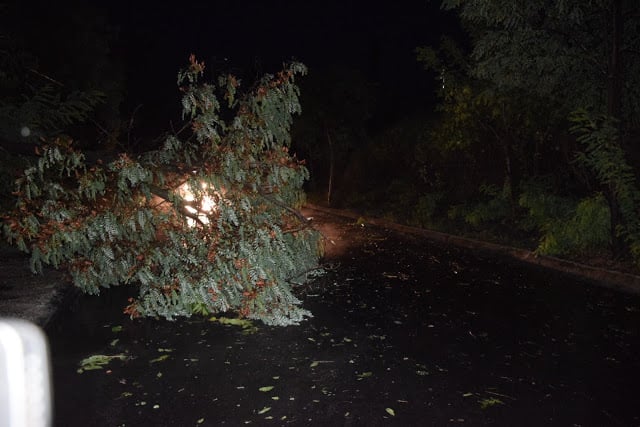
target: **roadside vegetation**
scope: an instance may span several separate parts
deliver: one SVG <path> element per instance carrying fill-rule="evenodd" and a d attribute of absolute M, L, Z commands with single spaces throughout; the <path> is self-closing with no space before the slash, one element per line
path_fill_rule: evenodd
<path fill-rule="evenodd" d="M 437 111 L 417 111 L 392 120 L 374 99 L 367 108 L 355 107 L 370 114 L 366 122 L 349 113 L 354 94 L 334 89 L 345 97 L 341 113 L 327 103 L 311 100 L 344 121 L 333 128 L 332 152 L 344 151 L 342 163 L 320 155 L 321 140 L 315 143 L 309 166 L 315 171 L 310 188 L 317 203 L 325 203 L 329 169 L 332 173 L 331 205 L 384 217 L 407 224 L 521 246 L 542 254 L 560 256 L 586 262 L 616 263 L 636 271 L 640 261 L 640 193 L 637 180 L 640 155 L 638 148 L 640 41 L 636 2 L 614 0 L 588 3 L 566 0 L 551 6 L 542 1 L 524 2 L 515 8 L 511 1 L 444 1 L 442 7 L 460 15 L 465 38 L 443 38 L 440 45 L 416 48 L 417 60 L 425 66 L 425 78 L 434 78 L 439 101 Z M 307 142 L 299 139 L 304 152 Z M 303 86 L 303 106 L 306 100 Z"/>

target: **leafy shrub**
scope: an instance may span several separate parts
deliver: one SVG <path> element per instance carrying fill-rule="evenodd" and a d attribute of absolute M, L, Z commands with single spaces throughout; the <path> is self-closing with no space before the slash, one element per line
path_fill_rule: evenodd
<path fill-rule="evenodd" d="M 436 220 L 436 212 L 443 197 L 443 193 L 426 193 L 419 196 L 417 203 L 414 208 L 412 213 L 411 224 L 423 227 L 429 227 L 433 225 Z"/>
<path fill-rule="evenodd" d="M 549 219 L 544 228 L 544 233 L 540 240 L 540 244 L 537 249 L 537 253 L 548 255 L 576 255 L 586 253 L 596 253 L 609 246 L 610 242 L 610 213 L 605 198 L 599 193 L 591 197 L 580 200 L 574 212 L 568 219 L 560 218 L 555 220 Z"/>
<path fill-rule="evenodd" d="M 499 222 L 506 218 L 508 218 L 511 212 L 508 187 L 506 185 L 501 189 L 494 185 L 488 185 L 484 184 L 480 186 L 480 193 L 487 199 L 476 204 L 465 214 L 464 218 L 467 223 L 476 227 L 482 224 L 493 222 Z"/>
<path fill-rule="evenodd" d="M 619 207 L 622 220 L 616 226 L 615 235 L 622 237 L 629 247 L 632 256 L 637 264 L 640 265 L 640 190 L 633 167 L 627 162 L 625 153 L 620 145 L 618 124 L 615 119 L 605 116 L 594 117 L 584 110 L 578 110 L 571 115 L 570 119 L 573 124 L 571 131 L 578 136 L 578 141 L 584 146 L 584 152 L 577 154 L 577 162 L 589 168 L 596 176 L 600 184 L 610 191 L 610 196 Z"/>
<path fill-rule="evenodd" d="M 530 231 L 546 233 L 555 222 L 568 220 L 576 209 L 577 201 L 571 198 L 561 196 L 553 192 L 554 186 L 549 176 L 543 176 L 530 179 L 521 183 L 521 190 L 518 202 L 519 206 L 524 209 L 525 213 L 519 220 L 519 226 L 525 231 Z"/>
<path fill-rule="evenodd" d="M 528 180 L 522 184 L 522 189 L 519 199 L 519 206 L 525 210 L 519 221 L 519 226 L 525 231 L 538 233 L 541 237 L 536 251 L 541 254 L 548 255 L 575 255 L 598 252 L 608 246 L 610 235 L 609 210 L 603 195 L 599 193 L 581 200 L 571 197 L 559 195 L 553 192 L 554 185 L 551 181 L 551 177 L 546 176 Z"/>

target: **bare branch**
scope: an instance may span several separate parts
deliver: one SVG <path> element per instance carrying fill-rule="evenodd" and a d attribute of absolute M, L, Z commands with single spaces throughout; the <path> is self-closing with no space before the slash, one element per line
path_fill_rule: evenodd
<path fill-rule="evenodd" d="M 310 222 L 302 213 L 295 209 L 287 205 L 283 202 L 270 195 L 264 194 L 260 194 L 261 197 L 270 202 L 284 209 L 295 216 L 301 223 L 310 226 Z"/>

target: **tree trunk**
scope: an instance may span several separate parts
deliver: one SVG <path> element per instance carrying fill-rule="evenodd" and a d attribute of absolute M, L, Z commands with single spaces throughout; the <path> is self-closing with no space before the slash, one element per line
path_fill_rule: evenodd
<path fill-rule="evenodd" d="M 327 206 L 331 206 L 332 188 L 333 184 L 334 168 L 334 164 L 335 162 L 333 145 L 332 141 L 328 127 L 325 127 L 326 134 L 329 150 L 329 175 L 328 179 L 327 202 Z"/>
<path fill-rule="evenodd" d="M 622 93 L 623 81 L 624 78 L 621 51 L 621 46 L 623 42 L 623 27 L 624 25 L 622 7 L 622 0 L 612 0 L 609 19 L 610 21 L 610 37 L 611 37 L 608 67 L 607 98 L 607 112 L 608 116 L 621 120 Z M 618 226 L 622 223 L 622 218 L 614 188 L 610 184 L 605 193 L 610 208 L 611 228 L 611 239 L 612 249 L 614 256 L 620 255 L 624 250 L 624 242 L 617 233 Z"/>
<path fill-rule="evenodd" d="M 621 104 L 623 81 L 623 66 L 621 52 L 621 48 L 623 41 L 623 27 L 624 25 L 622 7 L 622 0 L 613 0 L 611 3 L 610 17 L 611 29 L 611 42 L 609 56 L 607 94 L 607 111 L 608 115 L 617 119 L 621 119 Z"/>
<path fill-rule="evenodd" d="M 511 147 L 509 142 L 507 138 L 505 138 L 501 141 L 504 155 L 505 177 L 504 184 L 508 192 L 508 196 L 509 200 L 510 208 L 512 219 L 515 215 L 516 207 L 515 193 L 516 189 L 514 187 L 518 184 L 515 182 L 515 178 L 513 168 L 513 157 Z"/>

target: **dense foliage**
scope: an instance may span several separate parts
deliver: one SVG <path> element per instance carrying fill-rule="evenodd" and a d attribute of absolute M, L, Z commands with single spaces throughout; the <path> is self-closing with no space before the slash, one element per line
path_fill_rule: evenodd
<path fill-rule="evenodd" d="M 40 4 L 36 7 L 30 2 L 2 2 L 0 9 L 0 210 L 12 204 L 11 195 L 15 178 L 33 160 L 34 146 L 44 139 L 51 139 L 64 135 L 72 137 L 76 145 L 92 150 L 104 150 L 116 145 L 121 125 L 120 110 L 124 92 L 124 76 L 121 60 L 114 53 L 117 38 L 115 29 L 109 26 L 103 14 L 104 8 L 90 4 Z"/>
<path fill-rule="evenodd" d="M 637 89 L 639 85 L 638 77 L 640 37 L 637 2 L 622 0 L 606 0 L 590 2 L 567 0 L 550 3 L 542 1 L 465 0 L 444 0 L 443 7 L 457 9 L 472 37 L 472 49 L 468 59 L 467 79 L 482 90 L 476 96 L 503 106 L 502 129 L 509 131 L 495 132 L 495 140 L 503 142 L 506 163 L 505 184 L 518 184 L 512 179 L 517 170 L 523 176 L 537 176 L 540 170 L 526 165 L 539 163 L 535 158 L 527 162 L 526 145 L 536 148 L 527 152 L 540 156 L 545 145 L 562 146 L 565 169 L 573 169 L 576 189 L 590 198 L 594 189 L 603 194 L 610 209 L 610 241 L 615 254 L 620 256 L 625 242 L 639 264 L 640 258 L 633 249 L 635 237 L 629 230 L 637 228 L 639 204 L 619 188 L 611 176 L 625 175 L 625 188 L 633 187 L 636 173 L 625 158 L 633 154 L 631 143 L 637 129 L 640 106 Z M 600 128 L 579 124 L 578 145 L 570 143 L 570 121 L 578 111 L 588 111 L 590 115 L 603 116 L 605 122 L 616 122 L 616 127 Z M 602 165 L 609 163 L 609 170 L 603 174 Z M 526 154 L 519 159 L 508 152 Z M 574 162 L 575 155 L 588 161 Z M 520 110 L 517 116 L 508 113 Z"/>
<path fill-rule="evenodd" d="M 458 15 L 466 36 L 443 37 L 440 45 L 417 48 L 417 59 L 434 78 L 439 101 L 436 111 L 418 111 L 394 121 L 367 120 L 362 142 L 351 145 L 348 164 L 335 181 L 334 205 L 360 209 L 405 223 L 525 246 L 540 253 L 578 258 L 612 256 L 640 264 L 640 199 L 638 195 L 640 115 L 640 54 L 639 4 L 633 0 L 563 1 L 525 0 L 444 0 L 441 7 Z M 332 114 L 347 117 L 348 105 L 336 104 Z M 337 84 L 325 90 L 340 98 Z M 378 118 L 377 110 L 369 117 Z"/>
<path fill-rule="evenodd" d="M 574 125 L 571 130 L 578 135 L 578 141 L 585 146 L 582 151 L 577 154 L 576 160 L 592 170 L 599 182 L 611 191 L 622 219 L 619 223 L 615 224 L 615 232 L 625 240 L 634 258 L 640 263 L 640 221 L 638 217 L 640 209 L 640 191 L 637 180 L 636 172 L 628 162 L 624 151 L 619 144 L 619 131 L 616 121 L 605 115 L 595 119 L 585 111 L 577 111 L 570 117 Z"/>
<path fill-rule="evenodd" d="M 193 314 L 235 311 L 246 317 L 277 325 L 295 324 L 310 315 L 292 293 L 292 285 L 305 279 L 307 274 L 316 267 L 321 248 L 318 234 L 297 210 L 304 200 L 302 185 L 308 174 L 302 162 L 288 153 L 292 115 L 300 112 L 295 76 L 306 71 L 303 65 L 294 62 L 276 75 L 266 75 L 247 95 L 235 97 L 240 82 L 232 76 L 221 77 L 217 85 L 198 82 L 205 67 L 192 56 L 189 67 L 178 74 L 184 116 L 190 120 L 192 135 L 186 141 L 170 135 L 161 148 L 136 158 L 123 154 L 114 161 L 88 164 L 83 153 L 68 141 L 59 138 L 43 147 L 36 165 L 26 170 L 17 185 L 17 206 L 5 220 L 3 231 L 9 241 L 31 254 L 32 268 L 37 271 L 44 264 L 67 268 L 75 285 L 87 293 L 98 293 L 101 288 L 126 284 L 139 286 L 139 296 L 124 310 L 132 316 L 161 316 L 169 319 Z M 225 107 L 219 102 L 215 91 L 221 91 Z"/>
<path fill-rule="evenodd" d="M 637 247 L 640 203 L 637 193 L 638 170 L 633 166 L 639 153 L 633 139 L 637 138 L 640 108 L 637 94 L 640 38 L 636 2 L 621 0 L 582 2 L 575 0 L 557 1 L 447 0 L 442 2 L 445 9 L 457 11 L 469 35 L 470 45 L 467 50 L 446 38 L 439 48 L 426 47 L 418 49 L 418 58 L 428 69 L 438 73 L 441 98 L 440 115 L 429 138 L 423 143 L 418 160 L 424 167 L 437 170 L 445 189 L 455 188 L 457 195 L 448 190 L 442 204 L 448 204 L 449 218 L 462 221 L 476 229 L 489 229 L 514 236 L 535 233 L 539 238 L 538 252 L 542 253 L 579 256 L 611 248 L 614 255 L 630 254 L 636 263 L 640 263 Z M 465 170 L 451 169 L 446 159 L 456 156 Z"/>

